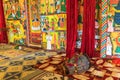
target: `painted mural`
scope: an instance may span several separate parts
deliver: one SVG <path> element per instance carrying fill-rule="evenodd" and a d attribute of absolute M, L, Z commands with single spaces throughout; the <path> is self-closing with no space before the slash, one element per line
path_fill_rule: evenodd
<path fill-rule="evenodd" d="M 40 22 L 41 24 L 40 23 L 41 27 L 40 25 L 42 31 L 45 32 L 49 31 L 62 30 L 66 30 L 66 14 L 57 14 L 53 15 L 48 15 L 44 16 L 46 15 L 40 16 L 41 20 Z"/>
<path fill-rule="evenodd" d="M 95 49 L 96 51 L 100 51 L 100 27 L 101 21 L 100 23 L 101 19 L 101 0 L 96 0 L 96 7 L 95 14 L 96 12 L 95 19 Z"/>
<path fill-rule="evenodd" d="M 65 50 L 66 46 L 66 32 L 64 31 L 58 31 L 54 32 L 43 32 L 43 39 L 42 37 L 43 40 L 42 41 L 43 45 L 42 45 L 44 49 L 51 50 Z"/>
<path fill-rule="evenodd" d="M 4 5 L 5 3 L 4 7 L 4 11 L 6 16 L 5 15 L 6 19 L 14 19 L 15 20 L 20 19 L 25 17 L 25 0 L 4 0 Z"/>
<path fill-rule="evenodd" d="M 66 28 L 66 12 L 65 14 L 66 10 L 66 0 L 28 0 L 30 1 L 29 4 L 29 13 L 30 17 L 29 22 L 30 20 L 29 35 L 29 44 L 32 45 L 37 45 L 45 49 L 50 50 L 64 49 L 65 51 L 66 43 L 66 32 L 65 34 Z M 64 10 L 63 8 L 64 6 Z M 61 14 L 58 14 L 59 13 Z M 62 37 L 59 37 L 60 36 Z"/>
<path fill-rule="evenodd" d="M 8 30 L 8 34 L 9 40 L 8 38 L 9 43 L 19 44 L 22 45 L 26 44 L 26 36 L 27 22 L 26 15 L 27 17 L 26 10 L 26 0 L 3 0 L 4 4 L 4 11 L 6 23 Z"/>
<path fill-rule="evenodd" d="M 32 45 L 41 47 L 41 40 L 42 34 L 40 26 L 40 13 L 39 9 L 40 3 L 39 5 L 40 1 L 41 0 L 29 0 L 29 7 L 28 5 L 29 9 L 28 7 L 29 15 L 29 25 L 30 25 L 28 29 L 29 31 L 29 44 L 27 45 Z"/>
<path fill-rule="evenodd" d="M 109 3 L 108 9 L 108 13 L 107 24 L 108 24 L 107 31 L 107 45 L 106 48 L 107 46 L 106 51 L 106 55 L 114 55 L 112 56 L 116 55 L 120 55 L 120 1 L 118 0 L 110 0 Z"/>
<path fill-rule="evenodd" d="M 7 27 L 9 30 L 8 31 L 8 35 L 9 43 L 22 44 L 26 43 L 25 42 L 26 37 L 25 33 L 25 29 L 24 29 L 22 24 L 21 24 L 19 20 L 17 21 L 18 20 L 14 21 L 7 21 Z"/>
<path fill-rule="evenodd" d="M 46 15 L 50 14 L 54 14 L 58 13 L 56 14 L 62 13 L 66 13 L 66 0 L 40 0 L 40 12 L 41 10 L 40 14 L 44 15 L 42 14 Z"/>
<path fill-rule="evenodd" d="M 8 29 L 9 41 L 10 43 L 21 44 L 26 44 L 30 46 L 36 46 L 49 50 L 65 50 L 66 46 L 66 22 L 67 24 L 66 18 L 67 20 L 66 11 L 66 0 L 4 0 L 4 12 L 6 16 L 5 16 Z M 27 44 L 26 42 L 27 39 Z"/>
<path fill-rule="evenodd" d="M 57 14 L 53 15 L 45 15 L 47 16 L 44 15 L 40 17 L 41 19 L 40 24 L 41 22 L 41 30 L 43 35 L 41 36 L 43 36 L 42 43 L 43 47 L 46 49 L 52 50 L 63 49 L 65 50 L 66 44 L 66 14 Z M 52 48 L 49 49 L 48 46 L 48 45 L 49 41 L 51 45 L 49 46 Z M 45 44 L 46 46 L 47 47 L 44 46 Z"/>

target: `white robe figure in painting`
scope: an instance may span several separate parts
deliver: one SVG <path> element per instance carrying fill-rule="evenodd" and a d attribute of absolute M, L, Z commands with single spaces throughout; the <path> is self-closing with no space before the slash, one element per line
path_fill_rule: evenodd
<path fill-rule="evenodd" d="M 111 37 L 107 37 L 107 42 L 106 51 L 106 55 L 112 55 L 112 44 L 110 38 Z"/>
<path fill-rule="evenodd" d="M 49 32 L 47 36 L 46 34 L 47 46 L 47 50 L 51 50 L 52 48 L 51 44 L 52 38 L 52 37 Z"/>
<path fill-rule="evenodd" d="M 113 32 L 114 31 L 113 24 L 113 20 L 111 19 L 109 20 L 108 21 L 108 30 L 106 31 L 110 32 Z"/>

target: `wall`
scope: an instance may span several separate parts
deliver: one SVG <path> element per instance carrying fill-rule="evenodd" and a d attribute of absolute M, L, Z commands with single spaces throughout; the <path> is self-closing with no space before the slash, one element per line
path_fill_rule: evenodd
<path fill-rule="evenodd" d="M 6 25 L 8 29 L 8 35 L 9 43 L 22 44 L 22 45 L 26 44 L 26 25 L 27 27 L 26 20 L 27 20 L 26 15 L 27 15 L 26 12 L 26 0 L 21 0 L 23 1 L 19 0 L 4 0 L 4 12 L 6 21 Z"/>
<path fill-rule="evenodd" d="M 101 38 L 102 36 L 101 41 L 102 39 L 101 46 L 102 44 L 101 53 L 101 57 L 105 57 L 110 56 L 115 57 L 119 57 L 120 53 L 120 36 L 119 38 L 120 34 L 120 4 L 119 0 L 105 0 L 103 4 L 101 5 L 103 6 L 102 9 L 102 29 L 101 34 L 102 32 Z"/>
<path fill-rule="evenodd" d="M 66 12 L 66 0 L 4 0 L 4 12 L 6 20 L 7 28 L 9 29 L 8 33 L 9 39 L 9 43 L 18 44 L 22 45 L 35 46 L 40 47 L 44 49 L 55 50 L 65 50 L 66 48 Z"/>

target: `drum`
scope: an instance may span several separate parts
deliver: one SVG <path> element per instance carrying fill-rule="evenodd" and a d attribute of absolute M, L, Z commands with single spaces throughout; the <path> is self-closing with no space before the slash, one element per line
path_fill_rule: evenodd
<path fill-rule="evenodd" d="M 86 55 L 82 55 L 78 54 L 76 55 L 69 60 L 68 60 L 66 64 L 65 62 L 65 69 L 63 69 L 67 71 L 65 71 L 66 73 L 67 74 L 71 75 L 76 73 L 79 74 L 86 71 L 90 68 L 90 61 L 88 56 Z"/>

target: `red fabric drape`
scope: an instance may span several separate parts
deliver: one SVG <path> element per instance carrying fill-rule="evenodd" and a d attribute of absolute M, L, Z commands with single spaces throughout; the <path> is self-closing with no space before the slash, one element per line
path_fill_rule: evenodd
<path fill-rule="evenodd" d="M 84 12 L 83 17 L 83 28 L 82 41 L 81 48 L 81 52 L 85 53 L 90 57 L 94 57 L 95 53 L 95 12 L 96 4 L 96 0 L 84 0 L 84 10 L 83 14 Z"/>
<path fill-rule="evenodd" d="M 71 58 L 75 53 L 75 48 L 77 33 L 77 27 L 78 13 L 78 0 L 66 0 L 67 6 L 67 41 L 66 54 L 67 58 Z"/>
<path fill-rule="evenodd" d="M 0 43 L 7 43 L 8 42 L 7 37 L 6 29 L 5 20 L 4 13 L 3 4 L 2 0 L 0 0 L 0 12 L 1 10 L 0 15 Z"/>

